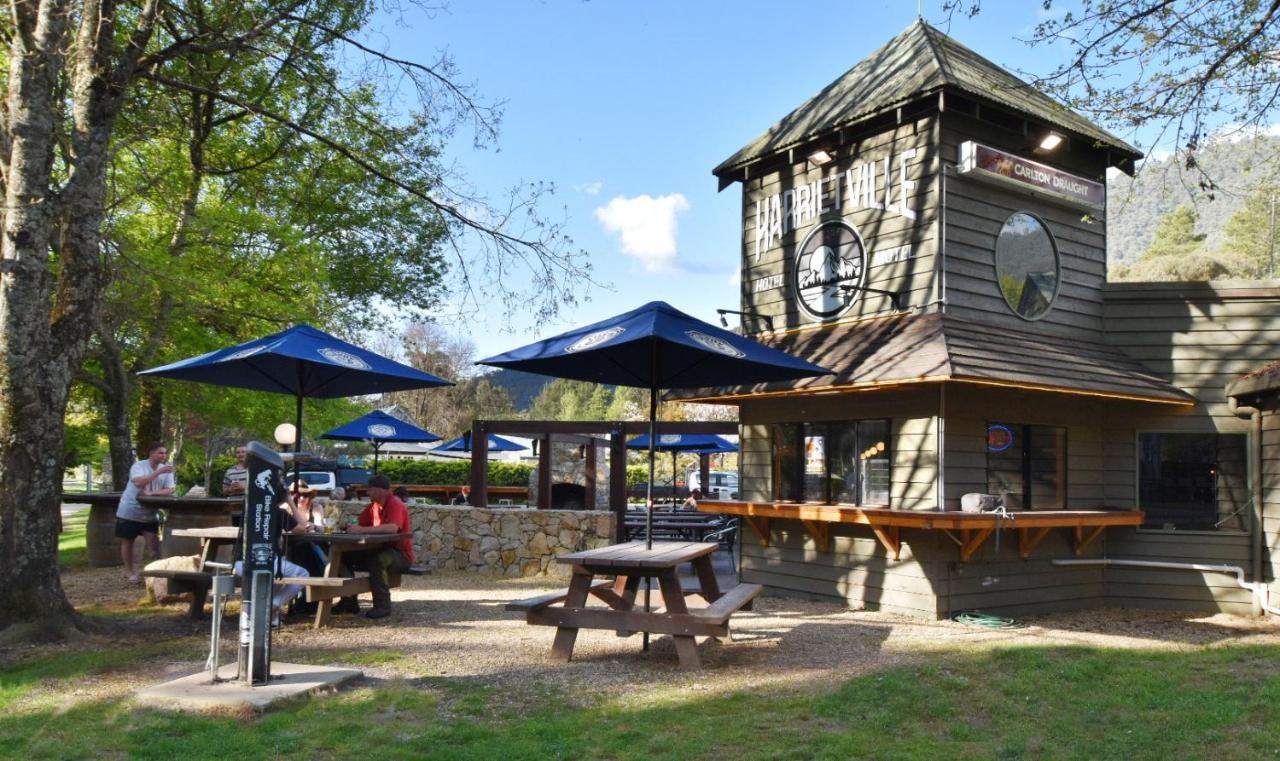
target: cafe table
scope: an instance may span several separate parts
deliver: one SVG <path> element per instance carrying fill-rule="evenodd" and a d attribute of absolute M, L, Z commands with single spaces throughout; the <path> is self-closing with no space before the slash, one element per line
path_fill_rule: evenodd
<path fill-rule="evenodd" d="M 611 630 L 623 636 L 641 632 L 673 635 L 681 668 L 700 669 L 696 636 L 727 637 L 730 615 L 749 604 L 762 591 L 758 584 L 740 584 L 722 594 L 710 558 L 719 546 L 713 542 L 655 542 L 648 548 L 645 542 L 628 542 L 559 556 L 557 562 L 571 566 L 572 574 L 568 590 L 509 603 L 505 609 L 524 612 L 528 624 L 558 627 L 552 647 L 552 660 L 569 662 L 580 628 Z M 649 611 L 636 610 L 635 601 L 642 579 L 657 578 L 661 593 L 660 605 Z M 691 563 L 699 583 L 699 590 L 684 590 L 677 570 L 683 563 Z M 697 593 L 710 604 L 705 608 L 689 609 L 684 597 Z M 588 597 L 594 597 L 608 607 L 588 607 Z"/>

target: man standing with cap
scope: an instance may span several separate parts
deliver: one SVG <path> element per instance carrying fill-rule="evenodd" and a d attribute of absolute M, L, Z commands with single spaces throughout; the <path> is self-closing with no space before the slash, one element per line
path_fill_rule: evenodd
<path fill-rule="evenodd" d="M 365 570 L 368 574 L 374 606 L 366 615 L 369 619 L 377 619 L 389 616 L 391 609 L 390 587 L 388 573 L 407 570 L 414 561 L 412 540 L 407 538 L 398 541 L 395 545 L 345 554 L 342 561 L 352 570 Z M 376 475 L 368 480 L 368 494 L 371 502 L 358 517 L 357 524 L 347 529 L 354 533 L 411 533 L 409 514 L 404 502 L 392 493 L 390 479 L 384 475 Z M 358 612 L 358 604 L 354 598 L 345 598 L 334 608 L 334 612 Z"/>

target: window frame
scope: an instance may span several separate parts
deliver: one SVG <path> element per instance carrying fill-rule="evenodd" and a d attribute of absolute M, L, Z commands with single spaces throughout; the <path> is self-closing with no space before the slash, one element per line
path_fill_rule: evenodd
<path fill-rule="evenodd" d="M 1133 440 L 1132 472 L 1134 477 L 1133 496 L 1134 511 L 1143 512 L 1140 498 L 1141 482 L 1141 469 L 1140 458 L 1141 436 L 1147 434 L 1203 436 L 1207 435 L 1237 435 L 1245 437 L 1245 478 L 1249 495 L 1246 505 L 1247 521 L 1247 529 L 1182 529 L 1140 525 L 1135 528 L 1138 533 L 1168 536 L 1251 537 L 1255 530 L 1255 510 L 1247 508 L 1258 495 L 1253 495 L 1254 475 L 1254 458 L 1252 454 L 1255 444 L 1252 432 L 1246 431 L 1193 431 L 1153 428 L 1151 429 L 1135 429 Z"/>
<path fill-rule="evenodd" d="M 1016 209 L 1005 218 L 995 236 L 996 242 L 992 249 L 992 262 L 995 275 L 994 283 L 1001 300 L 1012 314 L 1027 322 L 1036 322 L 1044 319 L 1053 312 L 1062 290 L 1062 255 L 1055 236 L 1047 221 L 1041 215 L 1026 209 Z M 1055 267 L 1055 279 L 1053 293 L 1044 312 L 1034 317 L 1029 317 L 1019 312 L 1015 306 L 1011 304 L 1000 285 L 999 246 L 1001 235 L 1011 219 L 1018 214 L 1026 214 L 1037 221 L 1048 237 L 1054 257 Z"/>
<path fill-rule="evenodd" d="M 842 420 L 799 421 L 774 422 L 770 424 L 771 494 L 774 502 L 884 508 L 891 509 L 893 497 L 893 418 L 876 417 Z M 859 440 L 860 426 L 864 423 L 883 423 L 887 429 L 884 457 L 889 463 L 888 499 L 883 503 L 863 504 L 861 500 L 864 492 L 864 474 L 861 466 L 856 469 L 857 481 L 852 492 L 858 497 L 856 502 L 838 502 L 834 500 L 831 473 L 831 441 L 834 429 L 841 426 L 853 427 L 855 441 Z M 804 493 L 804 442 L 806 425 L 823 428 L 821 434 L 824 438 L 825 493 L 823 499 L 807 499 Z M 781 496 L 781 483 L 782 463 L 778 460 L 776 435 L 779 429 L 790 428 L 794 439 L 791 443 L 799 453 L 792 478 L 800 490 L 799 498 Z"/>
<path fill-rule="evenodd" d="M 1022 439 L 1021 450 L 1020 474 L 1022 478 L 1022 501 L 1024 505 L 1020 510 L 1030 511 L 1051 512 L 1057 510 L 1070 510 L 1070 433 L 1069 426 L 1044 423 L 1018 423 L 1010 421 L 986 420 L 984 426 L 984 454 L 986 458 L 984 490 L 990 490 L 991 476 L 989 433 L 992 426 L 998 425 L 1017 430 Z M 1063 466 L 1062 508 L 1038 508 L 1030 506 L 1035 503 L 1031 487 L 1034 480 L 1031 475 L 1030 438 L 1027 431 L 1032 428 L 1054 428 L 1063 430 L 1062 458 Z"/>

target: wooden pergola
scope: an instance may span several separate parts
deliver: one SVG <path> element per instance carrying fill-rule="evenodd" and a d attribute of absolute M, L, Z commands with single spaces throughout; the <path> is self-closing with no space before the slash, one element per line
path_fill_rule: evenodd
<path fill-rule="evenodd" d="M 586 447 L 586 503 L 594 506 L 596 499 L 596 439 L 607 438 L 609 449 L 609 509 L 617 514 L 619 526 L 626 511 L 626 442 L 629 438 L 648 433 L 648 421 L 540 421 L 518 420 L 475 420 L 472 425 L 471 480 L 471 502 L 473 506 L 487 507 L 488 435 L 516 435 L 541 441 L 538 457 L 538 509 L 551 509 L 552 442 L 584 443 L 587 437 L 593 438 L 592 445 Z M 730 421 L 702 422 L 673 422 L 659 421 L 656 428 L 657 434 L 695 434 L 738 435 L 738 423 Z M 708 484 L 709 457 L 705 455 L 700 458 L 702 484 Z"/>

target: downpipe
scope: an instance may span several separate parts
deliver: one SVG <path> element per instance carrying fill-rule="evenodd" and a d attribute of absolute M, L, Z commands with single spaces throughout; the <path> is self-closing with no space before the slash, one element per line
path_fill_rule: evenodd
<path fill-rule="evenodd" d="M 1264 580 L 1263 559 L 1266 549 L 1266 542 L 1264 530 L 1262 502 L 1263 496 L 1262 449 L 1263 443 L 1261 410 L 1256 407 L 1239 405 L 1236 397 L 1228 396 L 1228 410 L 1237 417 L 1249 417 L 1251 424 L 1250 468 L 1251 472 L 1250 497 L 1253 533 L 1250 552 L 1252 576 L 1257 584 Z M 1260 600 L 1264 609 L 1268 599 L 1265 595 L 1265 584 L 1264 595 Z M 1261 611 L 1255 610 L 1260 616 Z"/>
<path fill-rule="evenodd" d="M 1234 575 L 1240 588 L 1250 591 L 1255 605 L 1262 611 L 1274 615 L 1280 615 L 1280 609 L 1269 605 L 1268 585 L 1262 582 L 1250 582 L 1246 580 L 1245 570 L 1240 566 L 1221 564 L 1210 564 L 1101 558 L 1087 559 L 1057 559 L 1049 561 L 1055 566 L 1110 566 L 1133 567 L 1210 572 Z"/>

